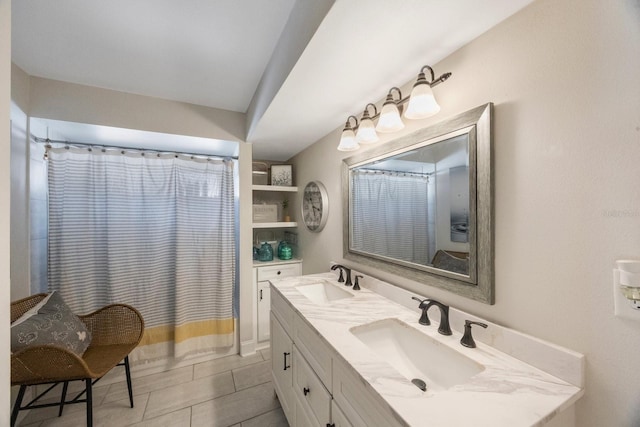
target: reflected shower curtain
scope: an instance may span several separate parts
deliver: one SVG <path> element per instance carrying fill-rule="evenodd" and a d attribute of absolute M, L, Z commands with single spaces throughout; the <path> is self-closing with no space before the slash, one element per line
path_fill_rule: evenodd
<path fill-rule="evenodd" d="M 221 347 L 230 347 L 234 344 L 233 290 L 235 279 L 235 248 L 233 160 L 222 161 L 164 154 L 80 148 L 51 148 L 48 153 L 49 203 L 49 268 L 48 275 L 50 290 L 58 290 L 76 313 L 86 313 L 110 303 L 127 303 L 138 309 L 145 319 L 146 328 L 143 340 L 131 356 L 132 360 L 150 360 L 212 351 Z"/>
<path fill-rule="evenodd" d="M 429 265 L 428 218 L 428 177 L 414 174 L 396 173 L 357 169 L 351 171 L 351 216 L 350 221 L 352 225 L 351 244 L 354 250 L 402 260 L 423 265 Z"/>

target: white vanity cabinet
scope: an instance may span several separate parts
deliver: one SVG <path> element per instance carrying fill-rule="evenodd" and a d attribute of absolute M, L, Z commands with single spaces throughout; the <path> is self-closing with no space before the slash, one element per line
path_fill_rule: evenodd
<path fill-rule="evenodd" d="M 369 393 L 351 370 L 342 362 L 338 360 L 334 360 L 333 369 L 333 395 L 334 401 L 342 410 L 342 415 L 353 427 L 366 427 L 375 425 L 396 426 L 400 425 L 387 413 L 380 410 L 379 405 Z"/>
<path fill-rule="evenodd" d="M 400 425 L 387 415 L 380 412 L 371 398 L 363 397 L 369 393 L 353 374 L 348 372 L 333 350 L 301 316 L 294 311 L 286 300 L 276 291 L 272 289 L 271 300 L 271 329 L 272 373 L 275 390 L 291 427 L 366 427 L 374 425 L 382 425 L 393 427 Z M 370 412 L 363 415 L 361 411 Z"/>
<path fill-rule="evenodd" d="M 293 277 L 300 276 L 302 273 L 301 260 L 294 260 L 292 261 L 272 262 L 268 264 L 258 265 L 254 264 L 254 288 L 257 302 L 256 315 L 257 330 L 256 331 L 258 343 L 267 343 L 270 337 L 270 319 L 269 315 L 270 307 L 270 287 L 269 280 L 278 278 Z"/>

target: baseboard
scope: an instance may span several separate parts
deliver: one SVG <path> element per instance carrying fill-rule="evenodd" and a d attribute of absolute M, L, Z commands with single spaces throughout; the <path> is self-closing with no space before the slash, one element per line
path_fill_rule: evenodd
<path fill-rule="evenodd" d="M 250 341 L 246 341 L 240 342 L 240 355 L 244 357 L 247 356 L 255 354 L 257 349 L 256 348 L 256 342 L 252 340 L 248 340 Z"/>

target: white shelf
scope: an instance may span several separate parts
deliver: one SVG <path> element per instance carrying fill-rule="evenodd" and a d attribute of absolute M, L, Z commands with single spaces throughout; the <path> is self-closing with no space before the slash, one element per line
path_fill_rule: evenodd
<path fill-rule="evenodd" d="M 275 256 L 274 255 L 274 259 L 271 261 L 262 261 L 254 260 L 253 263 L 253 267 L 267 266 L 274 265 L 282 265 L 289 264 L 302 263 L 302 259 L 300 258 L 293 258 L 289 260 L 281 260 Z"/>
<path fill-rule="evenodd" d="M 253 229 L 270 228 L 290 228 L 297 227 L 299 223 L 295 222 L 269 222 L 265 223 L 253 223 Z"/>
<path fill-rule="evenodd" d="M 299 187 L 295 186 L 284 186 L 264 185 L 252 185 L 252 189 L 255 191 L 262 191 L 285 192 L 297 192 Z"/>

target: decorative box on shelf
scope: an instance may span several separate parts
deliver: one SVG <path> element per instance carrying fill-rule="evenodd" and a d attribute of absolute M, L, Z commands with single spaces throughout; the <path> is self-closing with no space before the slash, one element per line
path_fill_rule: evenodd
<path fill-rule="evenodd" d="M 253 223 L 260 223 L 277 222 L 277 214 L 278 212 L 277 205 L 271 204 L 253 204 Z"/>

